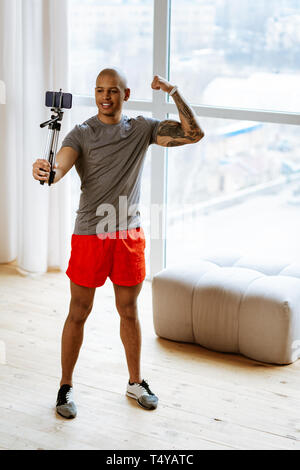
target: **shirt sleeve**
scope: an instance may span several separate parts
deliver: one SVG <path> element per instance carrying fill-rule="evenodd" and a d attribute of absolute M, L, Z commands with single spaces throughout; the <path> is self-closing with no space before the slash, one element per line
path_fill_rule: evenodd
<path fill-rule="evenodd" d="M 150 145 L 156 142 L 157 133 L 159 125 L 161 121 L 153 118 L 151 118 L 152 124 L 151 123 L 152 129 L 151 136 L 149 145 Z"/>
<path fill-rule="evenodd" d="M 71 147 L 77 151 L 80 155 L 82 153 L 83 145 L 82 138 L 82 134 L 78 125 L 76 125 L 65 137 L 62 142 L 61 148 L 62 147 Z"/>
<path fill-rule="evenodd" d="M 147 125 L 147 129 L 149 133 L 150 140 L 149 141 L 149 145 L 150 145 L 156 142 L 156 138 L 159 125 L 161 121 L 157 119 L 148 117 L 142 116 L 145 121 Z"/>

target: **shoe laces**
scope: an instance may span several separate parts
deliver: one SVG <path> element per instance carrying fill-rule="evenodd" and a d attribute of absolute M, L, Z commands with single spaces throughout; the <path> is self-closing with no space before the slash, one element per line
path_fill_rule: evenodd
<path fill-rule="evenodd" d="M 68 403 L 72 394 L 72 388 L 70 385 L 66 384 L 65 384 L 63 385 L 62 385 L 58 393 L 57 404 L 58 405 L 62 405 Z"/>
<path fill-rule="evenodd" d="M 145 389 L 149 395 L 154 395 L 154 394 L 150 389 L 148 384 L 146 380 L 143 380 L 141 384 L 139 384 L 139 386 Z"/>

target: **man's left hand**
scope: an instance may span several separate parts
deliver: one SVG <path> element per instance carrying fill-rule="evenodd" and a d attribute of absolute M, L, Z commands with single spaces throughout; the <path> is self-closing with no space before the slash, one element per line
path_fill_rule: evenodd
<path fill-rule="evenodd" d="M 158 75 L 155 75 L 154 77 L 151 85 L 152 89 L 157 90 L 161 90 L 168 93 L 175 87 L 169 83 L 167 80 L 162 77 Z"/>

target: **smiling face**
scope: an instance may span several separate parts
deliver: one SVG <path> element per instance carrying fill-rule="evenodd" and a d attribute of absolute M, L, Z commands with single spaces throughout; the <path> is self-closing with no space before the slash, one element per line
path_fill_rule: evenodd
<path fill-rule="evenodd" d="M 111 124 L 118 123 L 121 119 L 123 103 L 128 100 L 130 93 L 129 87 L 127 89 L 126 79 L 112 69 L 105 69 L 98 75 L 95 90 L 95 99 L 98 110 L 98 118 L 105 123 Z"/>

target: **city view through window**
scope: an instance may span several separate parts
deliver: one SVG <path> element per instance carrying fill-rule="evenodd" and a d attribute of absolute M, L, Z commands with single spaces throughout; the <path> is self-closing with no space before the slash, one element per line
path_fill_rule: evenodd
<path fill-rule="evenodd" d="M 298 87 L 300 64 L 300 9 L 298 0 L 172 0 L 171 21 L 170 76 L 171 80 L 184 86 L 187 98 L 193 103 L 232 107 L 298 112 L 300 103 L 300 92 Z"/>
<path fill-rule="evenodd" d="M 238 250 L 244 253 L 280 253 L 284 256 L 295 256 L 300 234 L 300 162 L 297 142 L 299 126 L 198 117 L 199 121 L 206 136 L 199 144 L 169 149 L 167 153 L 167 191 L 166 260 L 167 264 L 204 255 L 208 252 Z M 300 94 L 298 85 L 300 57 L 300 6 L 296 0 L 172 0 L 170 10 L 169 80 L 179 86 L 183 94 L 191 104 L 288 112 L 299 112 Z M 70 38 L 71 90 L 74 95 L 93 95 L 95 77 L 101 68 L 118 65 L 127 74 L 133 100 L 151 101 L 152 97 L 151 85 L 153 66 L 153 2 L 149 0 L 70 0 Z M 141 205 L 146 208 L 150 203 L 150 164 L 151 153 L 149 148 L 144 169 Z M 74 108 L 72 112 L 72 124 L 80 123 L 97 112 L 96 108 Z M 75 218 L 80 189 L 76 172 L 72 168 L 74 212 Z M 150 233 L 148 213 L 146 209 L 141 214 L 147 237 Z M 140 111 L 130 111 L 130 117 L 148 113 Z M 179 119 L 175 113 L 168 118 Z"/>

